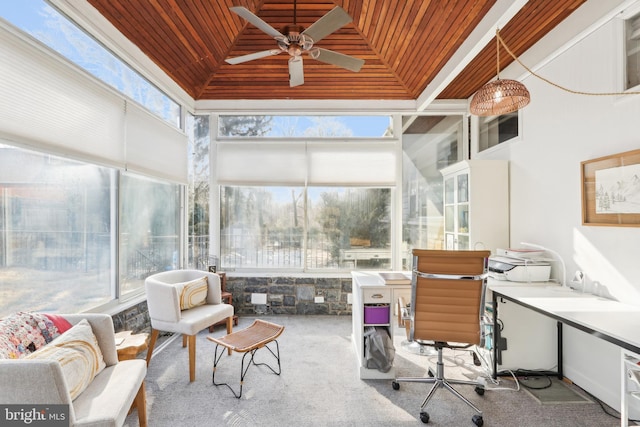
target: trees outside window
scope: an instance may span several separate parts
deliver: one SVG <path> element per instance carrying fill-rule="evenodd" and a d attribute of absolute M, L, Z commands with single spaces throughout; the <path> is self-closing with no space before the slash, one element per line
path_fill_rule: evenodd
<path fill-rule="evenodd" d="M 221 190 L 220 266 L 224 269 L 253 268 L 318 269 L 389 268 L 391 263 L 389 209 L 391 193 L 389 188 L 325 187 L 246 187 L 224 186 Z"/>

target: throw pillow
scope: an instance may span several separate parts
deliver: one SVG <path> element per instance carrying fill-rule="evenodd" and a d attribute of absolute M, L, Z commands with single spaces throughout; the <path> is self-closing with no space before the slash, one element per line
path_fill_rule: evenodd
<path fill-rule="evenodd" d="M 42 347 L 49 341 L 43 334 L 43 328 L 46 328 L 43 315 L 37 313 L 25 312 L 18 312 L 8 316 L 0 321 L 0 335 L 4 335 L 0 342 L 0 358 L 4 358 L 17 359 L 22 358 Z"/>
<path fill-rule="evenodd" d="M 105 362 L 96 338 L 88 321 L 84 319 L 40 350 L 27 356 L 26 359 L 53 359 L 59 362 L 72 400 L 82 393 L 91 382 L 95 376 L 105 368 Z"/>
<path fill-rule="evenodd" d="M 56 314 L 44 313 L 44 314 L 49 320 L 57 329 L 57 334 L 53 335 L 52 333 L 53 338 L 55 338 L 61 334 L 65 332 L 73 326 L 62 316 Z M 45 333 L 43 330 L 43 336 Z"/>
<path fill-rule="evenodd" d="M 186 310 L 205 304 L 208 290 L 208 281 L 206 276 L 189 282 L 180 283 L 177 287 L 180 300 L 180 310 Z"/>

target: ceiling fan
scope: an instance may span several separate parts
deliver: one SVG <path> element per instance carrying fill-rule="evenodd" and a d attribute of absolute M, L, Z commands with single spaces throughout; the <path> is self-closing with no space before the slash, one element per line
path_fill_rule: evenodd
<path fill-rule="evenodd" d="M 365 61 L 361 59 L 326 49 L 315 47 L 314 44 L 353 20 L 345 10 L 337 6 L 327 13 L 306 29 L 296 23 L 296 0 L 294 0 L 294 7 L 293 24 L 284 26 L 281 33 L 244 7 L 238 6 L 229 9 L 249 22 L 262 31 L 276 40 L 278 48 L 226 59 L 225 61 L 230 64 L 238 64 L 286 52 L 292 57 L 288 60 L 290 87 L 302 85 L 304 80 L 302 53 L 307 51 L 313 59 L 330 64 L 356 72 L 360 70 Z"/>

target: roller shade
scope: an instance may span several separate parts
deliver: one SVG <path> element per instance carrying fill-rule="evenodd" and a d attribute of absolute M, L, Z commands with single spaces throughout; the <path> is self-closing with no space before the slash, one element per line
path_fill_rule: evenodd
<path fill-rule="evenodd" d="M 124 165 L 123 126 L 125 101 L 112 92 L 90 81 L 89 77 L 16 36 L 4 28 L 0 28 L 0 124 L 3 134 L 34 145 L 46 147 L 62 154 L 71 153 L 91 159 L 96 158 L 109 165 L 120 166 Z"/>
<path fill-rule="evenodd" d="M 295 143 L 256 143 L 230 142 L 217 145 L 217 152 L 216 171 L 218 182 L 225 185 L 278 185 L 301 186 L 305 185 L 306 165 L 305 144 Z"/>
<path fill-rule="evenodd" d="M 396 148 L 394 143 L 366 142 L 307 142 L 299 141 L 282 143 L 266 142 L 235 142 L 217 143 L 216 171 L 218 183 L 225 185 L 283 185 L 298 186 L 306 184 L 319 186 L 334 185 L 384 186 L 394 186 L 396 175 Z"/>
<path fill-rule="evenodd" d="M 0 134 L 7 139 L 72 158 L 120 168 L 138 171 L 151 176 L 183 183 L 187 183 L 187 137 L 180 131 L 168 125 L 122 95 L 100 83 L 88 74 L 22 34 L 0 25 L 0 124 Z"/>
<path fill-rule="evenodd" d="M 126 131 L 125 160 L 127 170 L 133 170 L 185 184 L 187 183 L 188 169 L 188 140 L 186 135 L 136 104 L 128 103 L 125 117 Z"/>
<path fill-rule="evenodd" d="M 351 185 L 394 186 L 396 177 L 396 152 L 394 143 L 377 143 L 356 142 L 352 143 L 309 144 L 308 149 L 308 185 Z"/>

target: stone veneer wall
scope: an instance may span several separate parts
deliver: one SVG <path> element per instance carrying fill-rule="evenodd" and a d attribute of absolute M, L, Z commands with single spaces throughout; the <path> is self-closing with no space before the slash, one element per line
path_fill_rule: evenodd
<path fill-rule="evenodd" d="M 347 295 L 352 292 L 352 278 L 293 277 L 292 276 L 256 277 L 231 277 L 227 274 L 226 285 L 226 291 L 231 292 L 236 315 L 276 314 L 297 315 L 312 315 L 316 314 L 331 315 L 350 315 L 352 311 L 351 304 L 347 304 Z M 150 331 L 150 322 L 146 300 L 123 311 L 113 315 L 115 331 L 131 330 L 135 333 Z M 251 304 L 251 293 L 267 293 L 267 306 L 258 306 Z M 318 294 L 324 297 L 324 303 L 315 303 L 315 298 Z"/>
<path fill-rule="evenodd" d="M 115 332 L 126 330 L 130 330 L 136 333 L 143 332 L 150 332 L 151 325 L 146 301 L 144 301 L 123 311 L 112 315 Z"/>
<path fill-rule="evenodd" d="M 307 277 L 285 276 L 253 277 L 231 276 L 227 273 L 226 290 L 232 293 L 233 303 L 237 315 L 272 314 L 305 315 L 351 315 L 351 304 L 347 303 L 347 295 L 352 292 L 352 281 L 350 277 Z M 251 304 L 251 293 L 267 293 L 267 307 Z M 324 297 L 324 303 L 314 303 L 316 295 Z"/>

